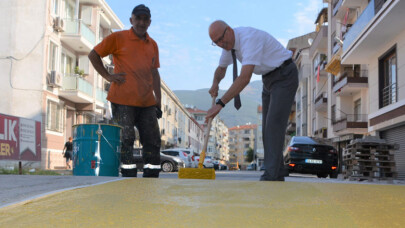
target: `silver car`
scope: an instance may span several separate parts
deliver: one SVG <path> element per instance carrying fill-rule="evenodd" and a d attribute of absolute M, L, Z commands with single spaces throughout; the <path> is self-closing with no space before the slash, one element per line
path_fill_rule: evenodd
<path fill-rule="evenodd" d="M 190 168 L 195 168 L 195 162 L 194 164 L 195 159 L 194 158 L 194 154 L 192 150 L 191 149 L 183 148 L 173 148 L 169 149 L 166 149 L 161 151 L 163 154 L 171 156 L 178 157 L 184 161 L 185 167 Z"/>

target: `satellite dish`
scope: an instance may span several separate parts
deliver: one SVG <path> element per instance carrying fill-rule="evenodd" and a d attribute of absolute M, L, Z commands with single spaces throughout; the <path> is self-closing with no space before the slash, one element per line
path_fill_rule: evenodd
<path fill-rule="evenodd" d="M 311 46 L 313 42 L 313 39 L 311 38 L 308 39 L 308 44 Z"/>

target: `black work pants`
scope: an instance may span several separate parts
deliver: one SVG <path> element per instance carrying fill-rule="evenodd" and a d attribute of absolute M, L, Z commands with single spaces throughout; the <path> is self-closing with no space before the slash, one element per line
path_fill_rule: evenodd
<path fill-rule="evenodd" d="M 264 152 L 264 161 L 265 171 L 260 180 L 277 181 L 284 181 L 285 172 L 284 167 L 283 150 L 286 131 L 288 120 L 298 85 L 298 72 L 295 63 L 291 63 L 286 66 L 278 68 L 270 73 L 263 75 L 262 79 L 263 83 L 262 102 L 263 107 L 262 118 L 263 128 L 262 128 Z"/>
<path fill-rule="evenodd" d="M 134 171 L 133 169 L 135 162 L 133 155 L 133 147 L 135 139 L 135 126 L 138 130 L 143 150 L 142 155 L 144 163 L 144 169 L 143 177 L 159 177 L 160 167 L 160 151 L 161 141 L 159 127 L 156 114 L 156 106 L 146 107 L 139 107 L 129 106 L 112 103 L 112 112 L 114 121 L 123 128 L 122 133 L 121 156 L 121 172 L 123 176 L 136 176 L 136 165 Z"/>

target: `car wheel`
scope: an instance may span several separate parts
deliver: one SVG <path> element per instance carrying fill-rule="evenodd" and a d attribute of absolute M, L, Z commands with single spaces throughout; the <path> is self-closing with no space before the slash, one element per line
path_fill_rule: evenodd
<path fill-rule="evenodd" d="M 317 174 L 317 177 L 320 178 L 325 178 L 329 175 L 327 174 Z"/>
<path fill-rule="evenodd" d="M 172 163 L 168 162 L 164 162 L 162 165 L 162 171 L 165 172 L 173 172 L 174 167 Z"/>
<path fill-rule="evenodd" d="M 332 172 L 334 173 L 330 173 L 329 176 L 331 178 L 336 179 L 338 175 L 338 173 L 336 172 Z"/>

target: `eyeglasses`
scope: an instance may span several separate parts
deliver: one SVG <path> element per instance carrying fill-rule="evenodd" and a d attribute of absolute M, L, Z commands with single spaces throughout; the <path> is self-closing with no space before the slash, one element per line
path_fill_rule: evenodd
<path fill-rule="evenodd" d="M 223 40 L 226 32 L 227 31 L 227 27 L 226 27 L 221 37 L 216 40 L 217 41 L 212 41 L 212 45 L 214 46 L 218 46 L 216 45 Z"/>

